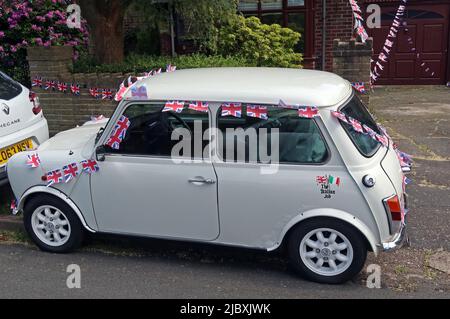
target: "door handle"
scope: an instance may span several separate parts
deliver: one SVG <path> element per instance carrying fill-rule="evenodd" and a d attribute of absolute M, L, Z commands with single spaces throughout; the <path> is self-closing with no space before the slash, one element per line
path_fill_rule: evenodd
<path fill-rule="evenodd" d="M 212 185 L 216 183 L 217 182 L 212 179 L 206 179 L 201 177 L 197 177 L 195 178 L 189 179 L 189 183 L 194 184 L 205 184 Z"/>

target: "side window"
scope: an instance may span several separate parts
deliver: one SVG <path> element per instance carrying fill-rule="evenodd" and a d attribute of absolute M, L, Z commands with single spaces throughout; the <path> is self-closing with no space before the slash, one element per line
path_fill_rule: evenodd
<path fill-rule="evenodd" d="M 248 106 L 243 104 L 241 118 L 221 115 L 221 111 L 218 112 L 218 127 L 222 135 L 222 145 L 219 144 L 218 153 L 224 161 L 230 162 L 254 162 L 255 158 L 260 163 L 263 156 L 273 156 L 272 152 L 277 151 L 280 164 L 320 164 L 325 162 L 329 155 L 327 147 L 319 128 L 314 120 L 298 117 L 298 110 L 290 109 L 285 109 L 274 106 L 267 107 L 267 117 L 264 119 L 252 117 L 247 115 L 247 110 Z M 278 134 L 278 149 L 271 145 Z M 242 156 L 242 150 L 246 150 L 244 156 Z M 236 132 L 240 130 L 241 134 Z"/>
<path fill-rule="evenodd" d="M 194 139 L 193 137 L 195 133 L 203 135 L 206 130 L 209 129 L 209 119 L 207 113 L 202 113 L 187 109 L 184 109 L 182 113 L 162 112 L 164 105 L 162 102 L 155 104 L 132 104 L 125 110 L 124 114 L 130 121 L 130 126 L 126 133 L 125 137 L 120 146 L 119 150 L 115 150 L 106 146 L 108 152 L 113 154 L 136 155 L 142 155 L 164 157 L 170 157 L 172 154 L 172 149 L 181 140 L 172 140 L 172 135 L 175 130 L 181 129 L 185 132 L 189 132 L 192 144 L 194 144 Z M 205 147 L 209 141 L 203 141 Z M 184 153 L 179 155 L 187 156 Z"/>

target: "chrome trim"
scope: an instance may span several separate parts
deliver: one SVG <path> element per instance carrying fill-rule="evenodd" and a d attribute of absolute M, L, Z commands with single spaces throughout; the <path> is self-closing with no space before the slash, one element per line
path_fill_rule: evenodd
<path fill-rule="evenodd" d="M 407 228 L 406 223 L 402 223 L 402 225 L 399 232 L 395 234 L 389 242 L 385 242 L 380 245 L 384 249 L 382 250 L 386 252 L 395 250 L 399 249 L 404 246 L 405 243 L 408 242 Z"/>

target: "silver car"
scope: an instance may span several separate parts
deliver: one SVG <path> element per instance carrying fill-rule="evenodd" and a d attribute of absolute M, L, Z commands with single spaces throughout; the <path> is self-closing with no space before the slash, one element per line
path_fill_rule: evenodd
<path fill-rule="evenodd" d="M 23 211 L 25 227 L 36 244 L 44 251 L 64 253 L 79 247 L 86 232 L 117 234 L 208 243 L 273 251 L 284 247 L 294 268 L 309 280 L 335 284 L 348 281 L 361 271 L 368 251 L 378 254 L 401 246 L 405 239 L 406 225 L 405 178 L 394 145 L 355 95 L 349 82 L 331 73 L 303 70 L 259 68 L 221 68 L 188 70 L 160 74 L 140 80 L 130 87 L 108 122 L 93 123 L 60 133 L 41 145 L 37 151 L 17 154 L 9 161 L 7 170 L 11 185 L 18 200 L 17 211 Z"/>

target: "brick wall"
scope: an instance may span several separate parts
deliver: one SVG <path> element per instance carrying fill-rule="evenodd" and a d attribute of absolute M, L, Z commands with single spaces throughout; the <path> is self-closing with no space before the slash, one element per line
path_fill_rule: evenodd
<path fill-rule="evenodd" d="M 326 37 L 326 62 L 325 69 L 328 71 L 332 71 L 333 63 L 333 58 L 332 54 L 333 50 L 333 43 L 334 39 L 340 39 L 347 40 L 354 38 L 353 27 L 353 21 L 352 10 L 349 3 L 349 0 L 327 0 Z M 322 57 L 323 17 L 323 0 L 316 0 L 315 20 L 315 52 L 318 57 L 318 67 L 321 68 L 322 61 Z"/>
<path fill-rule="evenodd" d="M 87 88 L 81 88 L 81 96 L 75 96 L 70 93 L 63 93 L 51 91 L 46 91 L 40 88 L 32 88 L 38 95 L 40 99 L 44 114 L 48 121 L 50 132 L 52 135 L 63 130 L 67 130 L 88 121 L 92 115 L 104 115 L 109 117 L 115 109 L 117 103 L 113 101 L 104 101 L 95 99 L 89 95 L 88 87 L 93 87 L 117 89 L 124 78 L 129 75 L 119 74 L 75 74 L 71 73 L 72 61 L 72 47 L 52 47 L 48 48 L 40 47 L 32 47 L 28 49 L 28 58 L 31 78 L 39 76 L 45 79 L 55 80 L 68 83 L 77 83 L 87 85 Z"/>
<path fill-rule="evenodd" d="M 365 44 L 357 42 L 353 39 L 342 43 L 339 39 L 334 39 L 333 48 L 332 52 L 333 56 L 333 65 L 332 63 L 333 72 L 352 82 L 366 82 L 366 92 L 370 91 L 368 84 L 370 81 L 370 69 L 373 43 L 371 38 Z M 360 96 L 367 106 L 369 104 L 370 94 Z"/>

